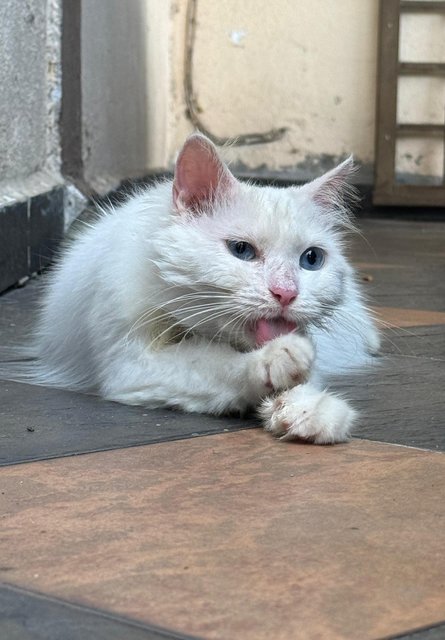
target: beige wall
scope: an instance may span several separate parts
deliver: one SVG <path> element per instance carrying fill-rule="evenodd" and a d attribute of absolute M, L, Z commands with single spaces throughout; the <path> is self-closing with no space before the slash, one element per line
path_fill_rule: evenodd
<path fill-rule="evenodd" d="M 363 177 L 370 180 L 374 158 L 378 0 L 274 0 L 226 0 L 222 3 L 211 0 L 197 0 L 197 21 L 193 79 L 202 122 L 217 136 L 227 136 L 285 126 L 288 130 L 283 140 L 271 144 L 231 149 L 230 154 L 236 164 L 257 172 L 284 171 L 298 177 L 306 177 L 318 173 L 352 152 L 365 169 Z M 445 15 L 404 14 L 401 23 L 400 59 L 407 61 L 445 61 Z M 402 78 L 399 90 L 399 118 L 401 122 L 444 122 L 445 86 L 443 79 Z M 170 156 L 191 128 L 185 116 L 183 93 L 183 41 L 186 1 L 174 2 L 172 66 L 173 81 L 172 102 L 174 117 L 169 129 Z M 398 143 L 397 171 L 403 174 L 441 175 L 443 166 L 443 142 L 437 139 L 405 139 Z"/>
<path fill-rule="evenodd" d="M 194 84 L 202 120 L 211 131 L 220 136 L 234 136 L 238 134 L 284 126 L 289 129 L 282 140 L 271 144 L 232 149 L 233 160 L 252 169 L 286 170 L 301 174 L 318 172 L 352 151 L 366 166 L 373 162 L 377 16 L 378 2 L 374 0 L 299 0 L 254 0 L 215 2 L 211 0 L 199 0 L 194 61 Z M 174 138 L 177 146 L 190 127 L 185 117 L 182 95 L 182 37 L 185 20 L 185 2 L 180 2 L 181 10 L 175 14 L 176 65 L 175 69 L 177 125 Z"/>
<path fill-rule="evenodd" d="M 193 65 L 193 85 L 201 120 L 210 131 L 220 138 L 286 126 L 287 132 L 281 140 L 273 143 L 231 148 L 226 152 L 236 169 L 255 173 L 289 173 L 292 178 L 311 178 L 352 152 L 365 167 L 365 179 L 371 180 L 374 138 L 377 0 L 274 0 L 224 0 L 197 0 L 197 18 Z M 87 182 L 103 193 L 126 177 L 172 168 L 177 151 L 193 127 L 186 115 L 184 92 L 185 38 L 188 2 L 184 0 L 134 0 L 130 2 L 82 0 L 83 158 Z"/>
<path fill-rule="evenodd" d="M 197 16 L 192 76 L 200 120 L 217 137 L 229 137 L 286 126 L 286 135 L 275 143 L 230 148 L 227 153 L 237 170 L 259 174 L 283 173 L 297 179 L 311 178 L 352 152 L 363 168 L 359 180 L 371 182 L 374 158 L 378 0 L 227 0 L 196 0 Z M 127 2 L 82 0 L 83 158 L 87 182 L 103 193 L 124 178 L 172 168 L 177 150 L 193 127 L 187 117 L 184 87 L 187 6 L 194 0 L 131 0 Z M 407 60 L 445 60 L 444 17 L 405 15 L 402 22 L 401 57 Z M 399 116 L 401 121 L 443 121 L 444 82 L 437 80 L 402 79 L 400 86 Z M 410 140 L 398 143 L 397 169 L 402 173 L 440 175 L 443 162 L 442 147 L 438 140 Z"/>

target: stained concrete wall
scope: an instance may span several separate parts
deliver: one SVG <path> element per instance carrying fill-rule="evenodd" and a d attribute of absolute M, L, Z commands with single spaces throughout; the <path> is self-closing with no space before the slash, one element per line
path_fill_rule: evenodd
<path fill-rule="evenodd" d="M 0 206 L 18 200 L 46 191 L 60 182 L 60 151 L 58 131 L 58 116 L 60 105 L 60 10 L 59 0 L 29 0 L 25 2 L 14 0 L 2 0 L 0 6 Z"/>

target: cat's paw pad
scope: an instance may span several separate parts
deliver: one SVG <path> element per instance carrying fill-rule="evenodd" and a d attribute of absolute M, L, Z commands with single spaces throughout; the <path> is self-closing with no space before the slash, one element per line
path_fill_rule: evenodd
<path fill-rule="evenodd" d="M 290 388 L 305 382 L 308 378 L 314 358 L 314 349 L 308 338 L 294 334 L 289 334 L 277 338 L 269 342 L 256 352 L 256 359 L 253 372 L 253 376 L 263 384 L 265 388 L 274 391 Z"/>
<path fill-rule="evenodd" d="M 347 441 L 352 427 L 358 414 L 345 401 L 340 398 L 304 385 L 285 392 L 274 398 L 268 398 L 264 400 L 259 411 L 264 421 L 265 429 L 284 440 L 302 440 L 318 444 L 330 444 Z"/>

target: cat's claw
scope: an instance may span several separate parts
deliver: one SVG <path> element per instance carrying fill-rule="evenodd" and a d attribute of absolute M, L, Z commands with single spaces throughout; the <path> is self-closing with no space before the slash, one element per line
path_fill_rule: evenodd
<path fill-rule="evenodd" d="M 323 391 L 319 391 L 310 385 L 303 385 L 286 391 L 275 397 L 266 398 L 260 407 L 259 412 L 264 422 L 265 429 L 284 440 L 302 440 L 318 444 L 330 444 L 347 441 L 352 427 L 357 416 L 356 412 L 342 399 Z"/>
<path fill-rule="evenodd" d="M 254 361 L 250 373 L 253 380 L 260 382 L 266 392 L 270 393 L 294 387 L 303 383 L 308 379 L 315 354 L 314 349 L 309 339 L 292 333 L 276 338 L 254 352 Z"/>

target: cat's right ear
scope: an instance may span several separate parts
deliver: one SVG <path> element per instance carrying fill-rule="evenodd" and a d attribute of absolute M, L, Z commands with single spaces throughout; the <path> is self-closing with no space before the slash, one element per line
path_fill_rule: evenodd
<path fill-rule="evenodd" d="M 199 214 L 207 209 L 220 197 L 226 197 L 236 184 L 236 180 L 219 157 L 216 148 L 210 140 L 201 134 L 195 133 L 187 139 L 177 159 L 173 184 L 173 201 L 174 207 L 179 213 L 188 212 Z"/>

